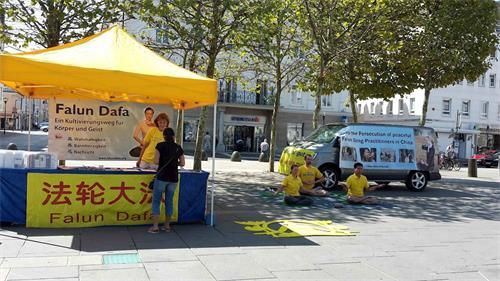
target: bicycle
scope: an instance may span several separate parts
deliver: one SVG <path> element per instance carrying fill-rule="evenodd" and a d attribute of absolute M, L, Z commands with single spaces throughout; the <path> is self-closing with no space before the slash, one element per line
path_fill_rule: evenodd
<path fill-rule="evenodd" d="M 445 169 L 451 171 L 453 170 L 458 171 L 461 169 L 461 165 L 460 161 L 456 158 L 451 158 L 443 155 L 442 158 L 442 162 L 440 166 L 440 169 Z"/>

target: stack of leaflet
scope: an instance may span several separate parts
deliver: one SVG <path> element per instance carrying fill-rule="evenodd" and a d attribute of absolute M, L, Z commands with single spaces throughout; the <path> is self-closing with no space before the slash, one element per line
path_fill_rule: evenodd
<path fill-rule="evenodd" d="M 44 152 L 32 152 L 17 150 L 0 150 L 0 168 L 28 169 L 57 169 L 58 159 L 56 155 Z"/>

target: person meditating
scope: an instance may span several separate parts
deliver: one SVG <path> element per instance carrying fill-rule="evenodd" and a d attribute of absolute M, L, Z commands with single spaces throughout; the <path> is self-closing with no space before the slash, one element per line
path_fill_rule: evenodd
<path fill-rule="evenodd" d="M 325 179 L 323 175 L 316 167 L 312 166 L 312 157 L 313 156 L 309 155 L 304 156 L 305 163 L 297 169 L 299 170 L 298 175 L 302 182 L 303 190 L 299 192 L 303 195 L 316 196 L 328 196 L 329 194 L 324 190 L 320 187 L 315 187 L 316 184 L 325 181 Z"/>
<path fill-rule="evenodd" d="M 288 205 L 297 205 L 306 206 L 310 205 L 314 202 L 311 198 L 304 196 L 299 193 L 305 191 L 301 180 L 298 176 L 298 172 L 299 170 L 298 165 L 295 164 L 291 166 L 291 174 L 286 177 L 283 181 L 280 186 L 274 194 L 275 195 L 283 191 L 285 192 L 284 202 Z"/>
<path fill-rule="evenodd" d="M 347 189 L 347 201 L 352 204 L 378 204 L 378 199 L 373 196 L 364 196 L 364 190 L 373 191 L 380 187 L 385 186 L 384 184 L 379 185 L 369 186 L 367 178 L 362 174 L 363 170 L 363 165 L 359 162 L 354 164 L 354 174 L 348 177 L 345 185 Z"/>

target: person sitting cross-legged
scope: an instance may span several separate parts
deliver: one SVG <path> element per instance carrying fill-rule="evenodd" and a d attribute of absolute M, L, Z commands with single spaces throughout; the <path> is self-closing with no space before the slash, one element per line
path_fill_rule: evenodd
<path fill-rule="evenodd" d="M 369 186 L 367 178 L 362 174 L 363 170 L 363 165 L 359 162 L 354 164 L 354 174 L 348 177 L 345 185 L 347 189 L 347 201 L 352 204 L 378 204 L 378 199 L 373 196 L 364 196 L 364 190 L 373 191 L 380 187 L 386 186 L 383 184 L 379 185 Z"/>
<path fill-rule="evenodd" d="M 312 166 L 312 155 L 307 155 L 304 157 L 305 163 L 297 169 L 299 169 L 298 175 L 302 182 L 303 186 L 303 190 L 299 191 L 302 195 L 317 196 L 327 196 L 330 194 L 324 190 L 320 187 L 315 187 L 316 184 L 324 181 L 325 179 L 323 175 L 316 167 Z"/>
<path fill-rule="evenodd" d="M 298 176 L 298 165 L 295 164 L 291 166 L 291 174 L 286 177 L 283 181 L 280 186 L 274 194 L 276 195 L 284 190 L 285 194 L 284 201 L 287 205 L 297 205 L 306 206 L 310 205 L 314 202 L 311 198 L 301 195 L 300 192 L 304 191 L 301 179 Z"/>

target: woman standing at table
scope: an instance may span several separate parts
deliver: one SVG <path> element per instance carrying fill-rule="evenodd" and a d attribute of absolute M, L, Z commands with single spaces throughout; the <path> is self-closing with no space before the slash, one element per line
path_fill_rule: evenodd
<path fill-rule="evenodd" d="M 163 132 L 169 125 L 169 116 L 165 113 L 160 113 L 154 120 L 156 127 L 151 128 L 147 133 L 143 140 L 144 145 L 142 146 L 141 153 L 136 165 L 141 168 L 148 169 L 156 169 L 158 165 L 154 164 L 155 150 L 157 144 L 164 141 Z"/>
<path fill-rule="evenodd" d="M 185 161 L 183 148 L 174 142 L 174 132 L 172 128 L 166 128 L 163 132 L 164 139 L 165 141 L 157 144 L 154 159 L 154 163 L 158 164 L 158 172 L 155 179 L 153 187 L 152 212 L 153 218 L 153 226 L 149 228 L 148 232 L 153 233 L 158 233 L 160 230 L 158 226 L 160 217 L 160 207 L 162 195 L 165 192 L 165 219 L 163 228 L 161 229 L 167 232 L 170 232 L 170 219 L 173 213 L 173 197 L 177 186 L 178 178 L 178 166 L 184 167 Z"/>

